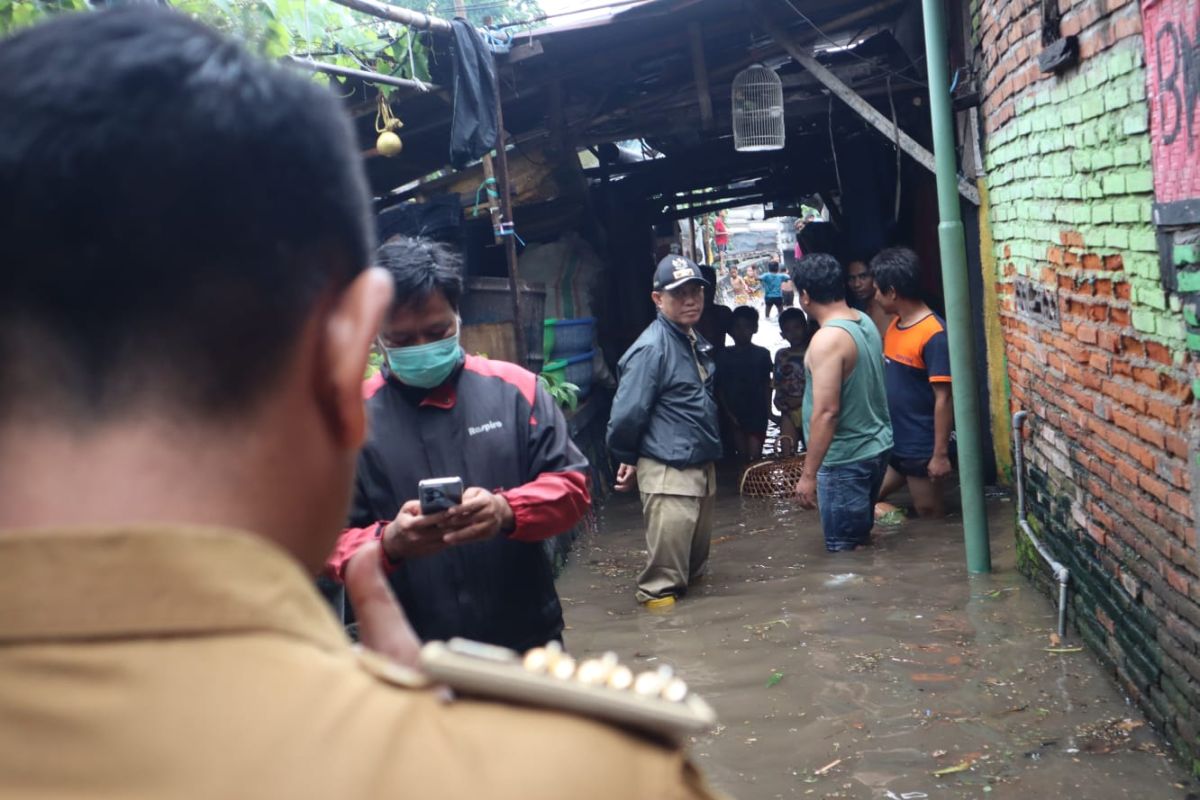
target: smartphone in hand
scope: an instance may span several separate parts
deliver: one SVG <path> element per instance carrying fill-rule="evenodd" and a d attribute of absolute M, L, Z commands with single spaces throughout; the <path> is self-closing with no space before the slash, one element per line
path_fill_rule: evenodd
<path fill-rule="evenodd" d="M 423 480 L 418 483 L 418 492 L 421 511 L 422 516 L 427 516 L 443 512 L 461 504 L 464 492 L 463 481 L 458 477 L 448 477 Z"/>

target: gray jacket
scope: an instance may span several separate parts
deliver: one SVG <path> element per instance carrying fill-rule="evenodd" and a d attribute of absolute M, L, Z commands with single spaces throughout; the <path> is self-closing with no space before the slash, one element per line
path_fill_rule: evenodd
<path fill-rule="evenodd" d="M 717 407 L 714 392 L 715 363 L 711 355 L 712 346 L 697 334 L 695 352 L 689 336 L 660 314 L 622 357 L 618 366 L 620 379 L 607 431 L 607 444 L 619 462 L 635 465 L 639 457 L 648 457 L 678 469 L 702 465 L 719 459 L 722 454 Z M 701 381 L 697 360 L 707 373 L 707 380 Z"/>

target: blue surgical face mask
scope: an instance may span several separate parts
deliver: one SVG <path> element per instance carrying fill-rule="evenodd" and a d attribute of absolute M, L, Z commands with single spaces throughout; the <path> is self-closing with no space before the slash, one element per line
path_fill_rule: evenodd
<path fill-rule="evenodd" d="M 463 352 L 460 346 L 460 323 L 452 336 L 442 340 L 422 345 L 392 348 L 383 347 L 392 374 L 403 384 L 418 388 L 429 389 L 440 385 L 446 381 L 463 359 Z"/>

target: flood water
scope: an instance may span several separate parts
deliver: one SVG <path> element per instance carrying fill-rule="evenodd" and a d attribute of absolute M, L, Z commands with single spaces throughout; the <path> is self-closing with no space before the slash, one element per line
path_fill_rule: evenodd
<path fill-rule="evenodd" d="M 1013 504 L 999 497 L 989 501 L 994 573 L 967 578 L 960 519 L 909 523 L 854 553 L 826 554 L 815 512 L 804 512 L 787 500 L 741 498 L 733 488 L 736 473 L 724 475 L 709 575 L 668 613 L 646 612 L 634 601 L 634 582 L 646 555 L 638 498 L 615 496 L 600 510 L 599 531 L 579 541 L 559 585 L 567 620 L 566 643 L 577 655 L 612 650 L 644 669 L 668 662 L 717 710 L 721 723 L 712 733 L 692 738 L 691 750 L 716 787 L 738 798 L 1184 798 L 1187 775 L 1087 652 L 1052 653 L 1078 645 L 1075 636 L 1053 648 L 1057 609 L 1014 569 Z"/>
<path fill-rule="evenodd" d="M 876 535 L 874 546 L 851 553 L 826 554 L 816 512 L 804 512 L 788 500 L 742 498 L 737 492 L 737 470 L 723 470 L 709 575 L 667 614 L 647 613 L 634 600 L 635 579 L 645 561 L 644 528 L 637 496 L 614 496 L 600 509 L 598 530 L 579 542 L 559 583 L 567 624 L 566 643 L 578 656 L 611 650 L 644 669 L 667 662 L 717 710 L 721 723 L 712 733 L 691 739 L 691 751 L 716 787 L 742 800 L 761 798 L 949 798 L 1028 799 L 1188 798 L 1188 775 L 1098 664 L 1071 633 L 1056 645 L 1057 607 L 1015 570 L 1014 507 L 1007 497 L 988 500 L 994 573 L 967 577 L 960 516 L 937 522 L 910 520 L 893 532 Z M 762 321 L 754 342 L 774 352 L 785 344 L 774 321 Z"/>

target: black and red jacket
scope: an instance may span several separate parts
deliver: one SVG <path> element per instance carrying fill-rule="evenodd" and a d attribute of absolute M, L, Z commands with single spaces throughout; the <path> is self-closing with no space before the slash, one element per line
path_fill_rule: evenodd
<path fill-rule="evenodd" d="M 465 487 L 478 486 L 503 495 L 513 510 L 516 529 L 486 541 L 451 547 L 431 556 L 405 560 L 391 570 L 391 583 L 418 635 L 424 640 L 463 637 L 522 650 L 561 636 L 563 616 L 542 541 L 573 528 L 590 506 L 586 460 L 571 440 L 564 416 L 531 373 L 509 363 L 468 356 L 462 368 L 444 384 L 425 393 L 402 385 L 393 377 L 380 374 L 364 385 L 370 424 L 368 439 L 359 459 L 349 524 L 329 561 L 329 572 L 340 580 L 345 563 L 364 543 L 378 537 L 406 501 L 418 498 L 417 483 L 428 478 L 461 477 Z"/>

